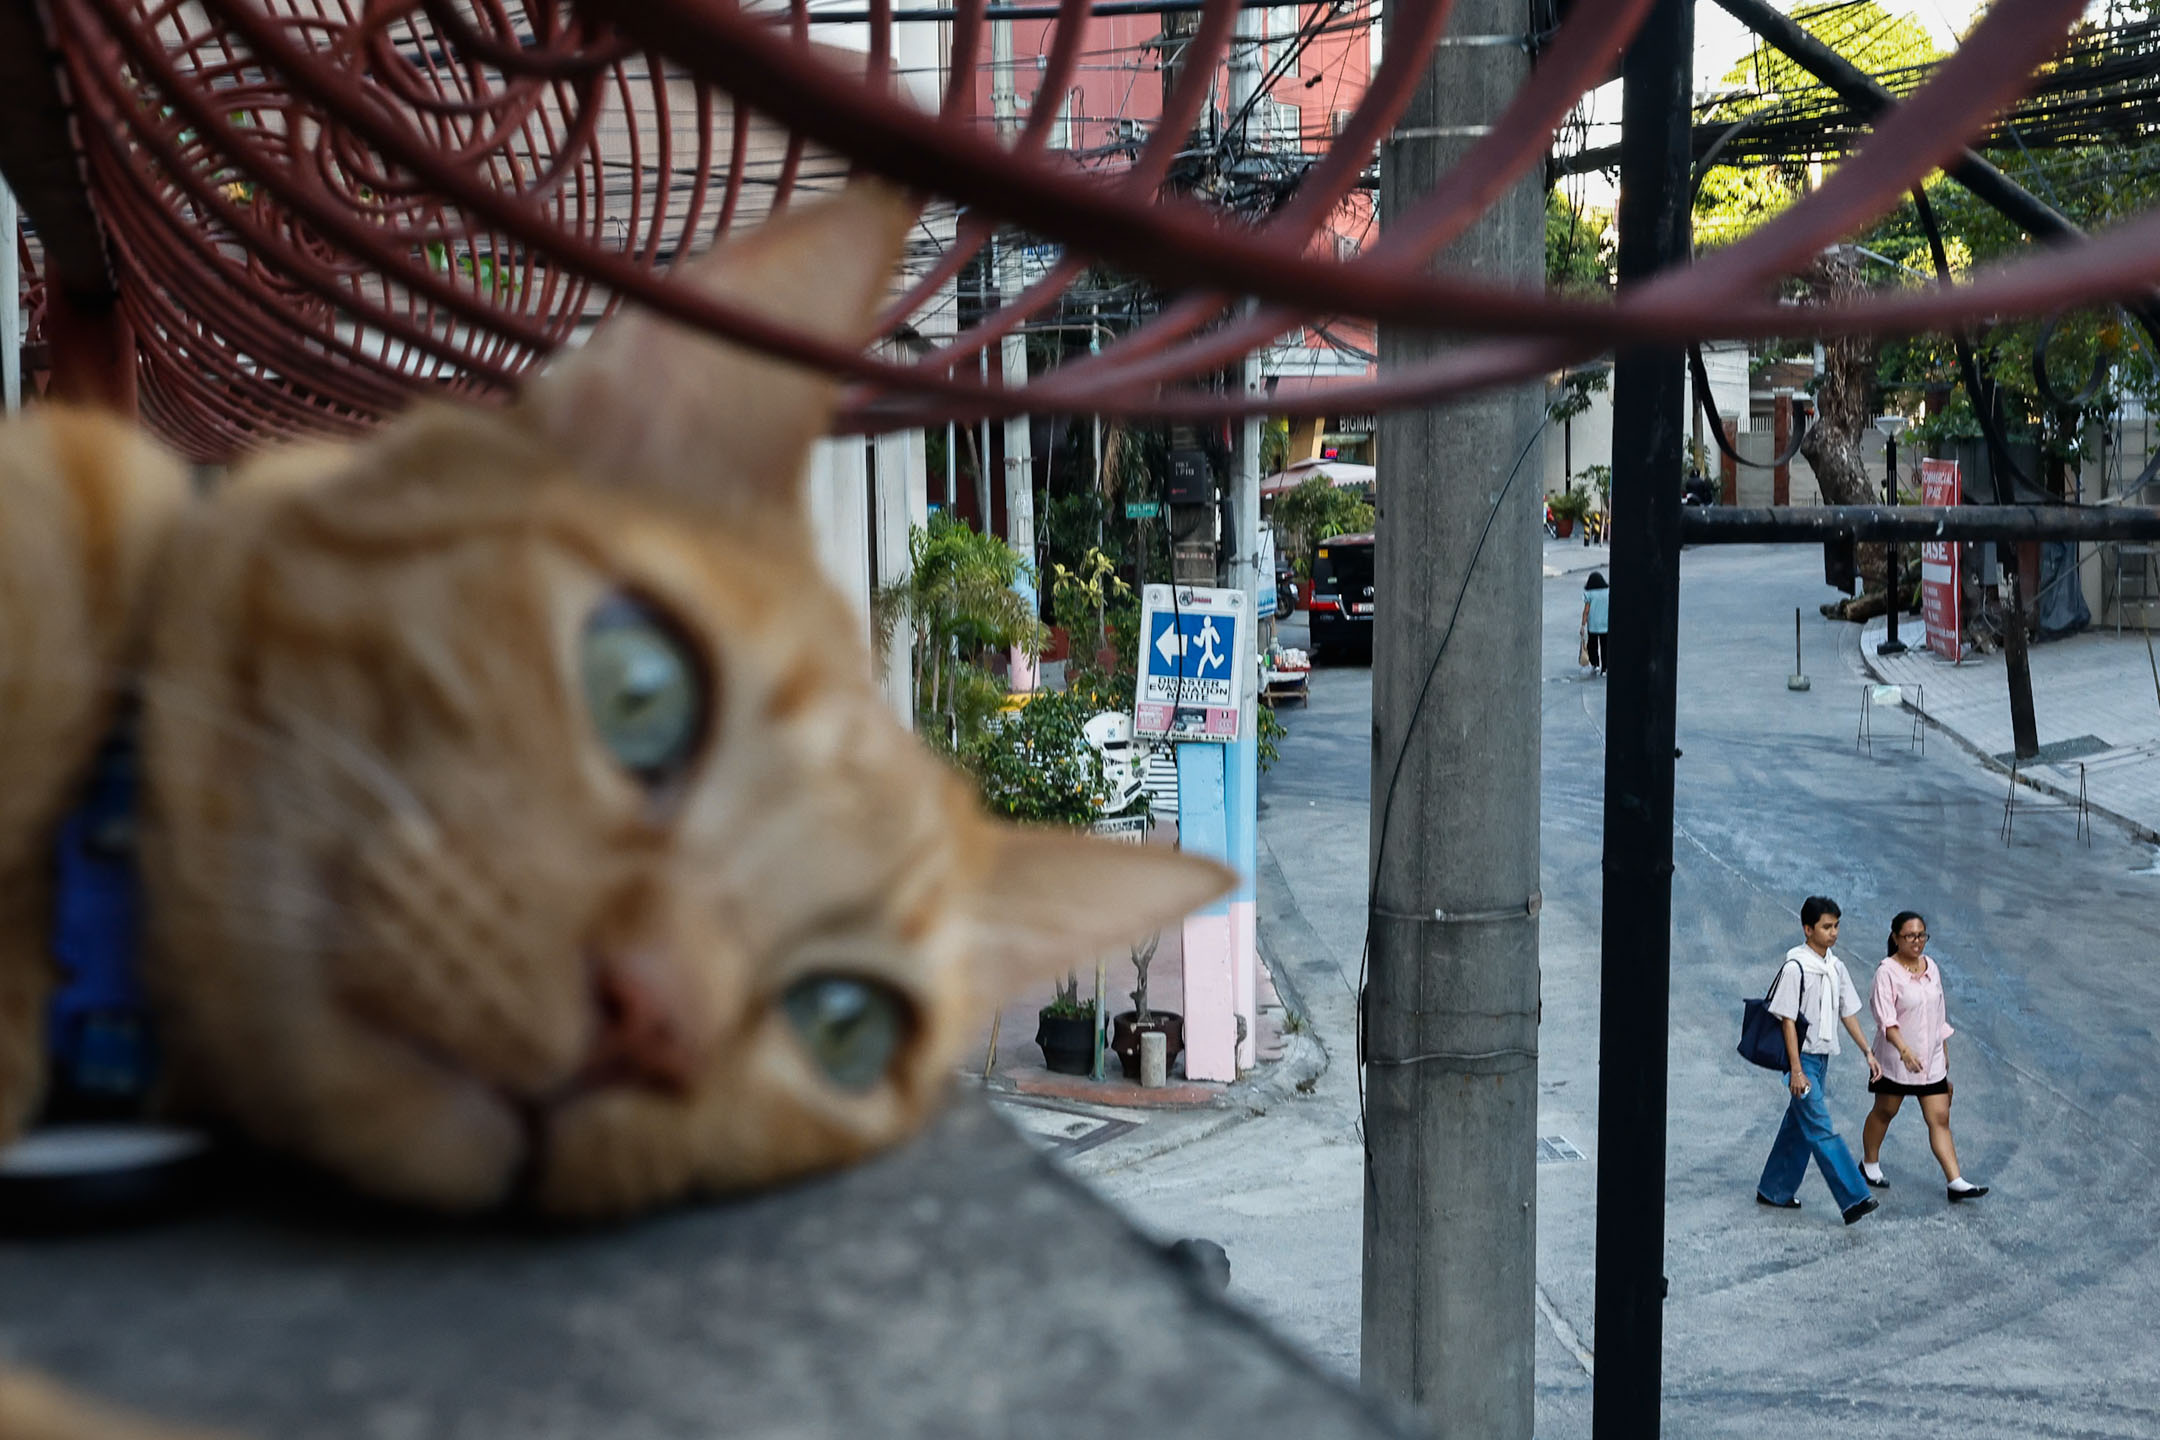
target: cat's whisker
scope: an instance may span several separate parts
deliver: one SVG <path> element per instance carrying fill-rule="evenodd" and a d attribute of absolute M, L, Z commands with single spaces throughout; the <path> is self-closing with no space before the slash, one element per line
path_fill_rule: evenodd
<path fill-rule="evenodd" d="M 423 841 L 429 850 L 440 849 L 440 834 L 426 805 L 378 754 L 337 728 L 294 707 L 285 706 L 276 715 L 293 738 L 335 764 L 370 794 L 412 839 Z"/>
<path fill-rule="evenodd" d="M 291 743 L 323 757 L 381 809 L 422 834 L 432 834 L 434 828 L 424 807 L 382 762 L 320 722 L 308 722 L 313 734 L 298 728 L 278 729 L 244 718 L 205 699 L 198 691 L 171 681 L 157 680 L 145 688 L 154 688 L 158 705 L 207 723 L 230 736 L 267 750 Z M 336 832 L 375 822 L 381 817 L 346 803 L 343 796 L 317 785 L 302 790 L 288 788 L 277 796 L 281 803 L 297 804 L 298 812 Z M 299 717 L 288 713 L 280 717 L 289 727 Z"/>

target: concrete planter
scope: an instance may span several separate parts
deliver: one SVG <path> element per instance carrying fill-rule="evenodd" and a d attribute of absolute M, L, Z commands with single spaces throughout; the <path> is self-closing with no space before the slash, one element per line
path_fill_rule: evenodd
<path fill-rule="evenodd" d="M 1136 1011 L 1121 1012 L 1112 1018 L 1110 1049 L 1119 1057 L 1126 1078 L 1136 1080 L 1140 1077 L 1140 1034 L 1149 1031 L 1164 1033 L 1167 1045 L 1166 1068 L 1174 1064 L 1183 1047 L 1181 1014 L 1152 1008 L 1145 1024 L 1138 1023 Z"/>

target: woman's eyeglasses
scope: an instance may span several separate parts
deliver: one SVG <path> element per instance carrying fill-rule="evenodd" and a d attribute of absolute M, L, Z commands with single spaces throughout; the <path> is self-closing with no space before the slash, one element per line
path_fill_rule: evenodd
<path fill-rule="evenodd" d="M 1930 937 L 1926 931 L 1920 932 L 1904 932 L 1898 938 L 1902 941 L 1907 941 L 1925 943 Z"/>

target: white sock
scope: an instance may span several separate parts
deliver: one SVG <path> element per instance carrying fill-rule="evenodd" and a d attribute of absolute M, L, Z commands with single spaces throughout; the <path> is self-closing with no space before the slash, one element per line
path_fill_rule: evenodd
<path fill-rule="evenodd" d="M 1948 1181 L 1948 1187 L 1951 1191 L 1964 1193 L 1978 1188 L 1960 1176 Z"/>
<path fill-rule="evenodd" d="M 1885 1178 L 1879 1163 L 1863 1163 L 1861 1168 L 1865 1177 L 1870 1180 L 1880 1182 Z"/>

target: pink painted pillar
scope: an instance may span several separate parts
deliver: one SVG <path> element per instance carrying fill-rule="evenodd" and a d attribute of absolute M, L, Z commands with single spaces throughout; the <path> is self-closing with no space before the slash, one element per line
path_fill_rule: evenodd
<path fill-rule="evenodd" d="M 1226 1083 L 1237 1078 L 1238 928 L 1229 896 L 1186 918 L 1182 926 L 1185 1078 Z M 1225 745 L 1187 742 L 1176 747 L 1179 782 L 1179 843 L 1181 849 L 1230 862 L 1228 759 Z"/>

